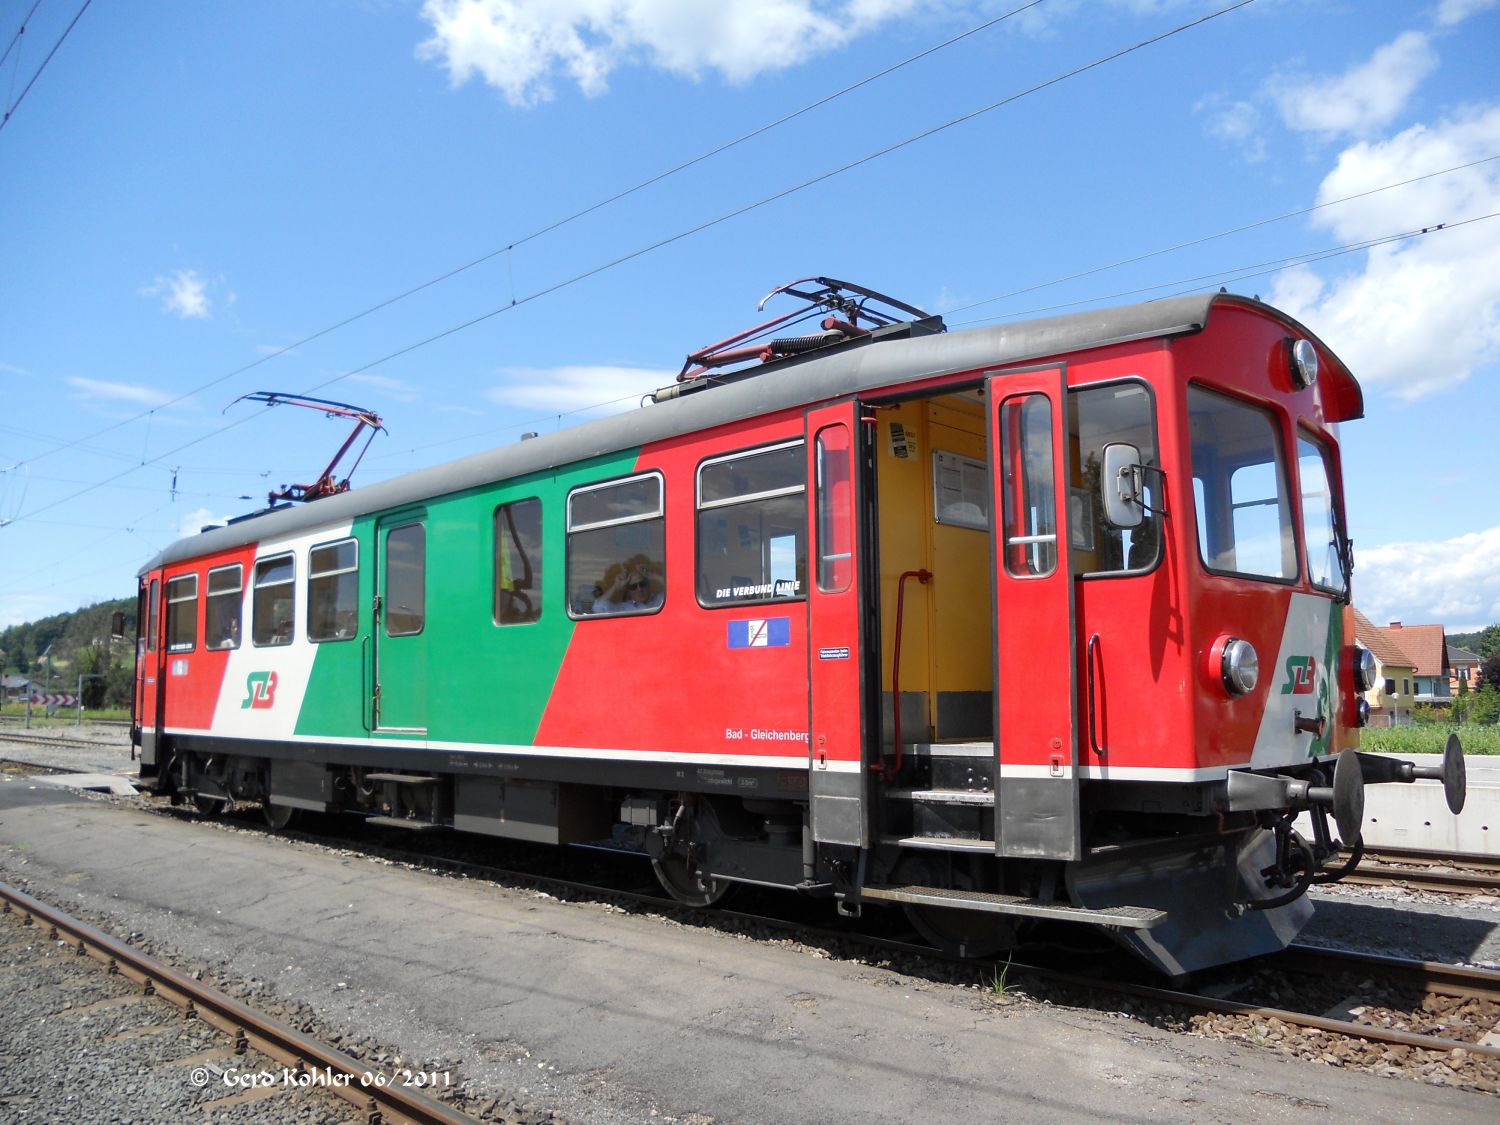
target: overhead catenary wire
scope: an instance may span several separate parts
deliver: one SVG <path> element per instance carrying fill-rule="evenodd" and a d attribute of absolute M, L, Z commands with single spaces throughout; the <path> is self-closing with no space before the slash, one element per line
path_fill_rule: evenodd
<path fill-rule="evenodd" d="M 405 290 L 137 414 L 125 418 L 75 440 L 58 440 L 55 447 L 30 458 L 33 462 L 114 431 L 192 397 L 382 311 L 568 225 L 746 143 L 947 48 L 1040 5 L 1046 0 L 1031 0 L 976 25 L 717 146 L 513 240 L 506 244 Z M 507 271 L 512 305 L 517 304 L 513 273 Z"/>
<path fill-rule="evenodd" d="M 297 392 L 306 395 L 322 390 L 354 375 L 361 374 L 526 305 L 829 180 L 1045 90 L 1156 45 L 1253 4 L 1256 0 L 1236 0 L 1229 4 L 1019 90 L 1011 94 L 895 142 L 754 201 L 561 280 Z M 38 508 L 28 515 L 40 514 L 67 503 L 144 467 L 164 460 L 260 416 L 262 412 L 237 420 L 155 456 L 98 483 Z M 19 515 L 11 525 L 28 517 Z"/>
<path fill-rule="evenodd" d="M 93 0 L 84 0 L 83 5 L 75 15 L 21 92 L 7 108 L 0 120 L 0 132 L 9 123 L 13 115 L 64 42 L 90 5 Z"/>

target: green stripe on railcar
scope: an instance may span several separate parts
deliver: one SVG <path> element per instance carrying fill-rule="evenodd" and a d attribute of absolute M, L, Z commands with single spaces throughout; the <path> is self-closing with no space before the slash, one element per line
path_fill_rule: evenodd
<path fill-rule="evenodd" d="M 319 644 L 296 729 L 298 738 L 381 736 L 371 731 L 372 657 L 377 640 L 371 633 L 371 609 L 376 589 L 377 525 L 407 511 L 420 512 L 427 529 L 425 637 L 429 659 L 424 707 L 428 739 L 480 743 L 532 743 L 574 629 L 567 611 L 565 510 L 568 491 L 579 485 L 631 472 L 639 453 L 637 449 L 429 501 L 418 508 L 376 513 L 357 520 L 352 531 L 359 542 L 360 634 L 355 640 Z M 495 511 L 502 505 L 534 497 L 542 503 L 542 614 L 535 624 L 495 624 Z"/>

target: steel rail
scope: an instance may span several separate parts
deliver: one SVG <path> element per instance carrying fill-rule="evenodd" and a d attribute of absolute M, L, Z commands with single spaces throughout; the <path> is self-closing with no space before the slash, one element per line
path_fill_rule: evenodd
<path fill-rule="evenodd" d="M 39 923 L 49 927 L 49 936 L 71 943 L 80 956 L 87 955 L 144 986 L 146 993 L 160 995 L 183 1008 L 186 1014 L 216 1026 L 235 1039 L 237 1052 L 250 1046 L 302 1074 L 332 1075 L 345 1081 L 317 1083 L 365 1113 L 368 1125 L 471 1125 L 477 1120 L 444 1104 L 268 1016 L 7 884 L 0 883 L 0 898 L 5 910 L 20 913 L 24 924 Z"/>
<path fill-rule="evenodd" d="M 418 867 L 436 868 L 502 882 L 525 882 L 575 893 L 601 895 L 632 901 L 638 905 L 679 910 L 702 918 L 754 924 L 794 934 L 878 950 L 916 955 L 1017 975 L 1029 975 L 1061 986 L 1091 993 L 1107 992 L 1228 1015 L 1258 1016 L 1346 1037 L 1446 1053 L 1458 1048 L 1483 1057 L 1500 1058 L 1500 1046 L 1423 1034 L 1155 986 L 1100 979 L 1016 961 L 969 961 L 926 945 L 718 907 L 698 910 L 657 896 L 547 875 L 497 867 L 409 850 L 365 843 L 356 846 L 369 854 Z M 1274 964 L 1296 970 L 1318 958 L 1400 974 L 1433 982 L 1431 991 L 1468 998 L 1496 996 L 1500 986 L 1500 973 L 1390 957 L 1322 949 L 1295 943 L 1272 960 Z M 285 834 L 320 844 L 321 839 L 300 833 Z M 1326 965 L 1306 971 L 1326 971 Z"/>
<path fill-rule="evenodd" d="M 1470 999 L 1500 1001 L 1500 974 L 1495 971 L 1381 955 L 1318 947 L 1298 942 L 1288 947 L 1277 959 L 1277 966 L 1296 972 L 1327 972 L 1330 968 L 1358 970 L 1374 969 L 1385 975 L 1400 978 L 1423 989 L 1427 993 Z"/>

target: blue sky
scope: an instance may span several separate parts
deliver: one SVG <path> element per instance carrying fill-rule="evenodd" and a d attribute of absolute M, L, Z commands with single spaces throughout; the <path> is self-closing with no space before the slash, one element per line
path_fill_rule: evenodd
<path fill-rule="evenodd" d="M 57 0 L 26 1 L 0 10 L 5 118 L 0 139 L 0 627 L 131 592 L 138 565 L 186 530 L 254 508 L 270 486 L 313 479 L 346 430 L 314 413 L 228 403 L 256 389 L 311 393 L 376 409 L 388 423 L 354 478 L 357 486 L 634 404 L 674 376 L 686 352 L 756 322 L 755 302 L 775 285 L 814 273 L 850 279 L 944 314 L 951 326 L 1220 287 L 1265 296 L 1304 321 L 1348 361 L 1366 388 L 1367 418 L 1343 427 L 1357 604 L 1375 621 L 1443 622 L 1453 631 L 1500 621 L 1500 509 L 1493 484 L 1500 399 L 1500 9 L 1495 0 L 1258 0 L 1087 70 L 1079 68 L 1217 12 L 1230 0 L 1045 0 L 579 219 L 551 225 L 1005 14 L 1026 0 L 457 0 L 231 4 Z M 911 138 L 921 138 L 797 191 L 785 192 Z"/>

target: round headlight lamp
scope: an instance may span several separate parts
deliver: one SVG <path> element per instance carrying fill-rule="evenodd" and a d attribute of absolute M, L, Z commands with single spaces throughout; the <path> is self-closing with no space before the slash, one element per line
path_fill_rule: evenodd
<path fill-rule="evenodd" d="M 1358 702 L 1356 709 L 1358 725 L 1362 727 L 1369 725 L 1370 709 L 1368 701 L 1362 698 Z"/>
<path fill-rule="evenodd" d="M 1230 638 L 1223 646 L 1221 661 L 1221 675 L 1224 686 L 1233 695 L 1244 695 L 1253 691 L 1258 683 L 1258 656 L 1252 644 L 1242 638 Z"/>
<path fill-rule="evenodd" d="M 1293 383 L 1299 390 L 1309 388 L 1316 382 L 1318 375 L 1318 359 L 1316 349 L 1309 340 L 1305 339 L 1289 340 L 1289 368 Z"/>
<path fill-rule="evenodd" d="M 1361 692 L 1369 691 L 1376 686 L 1378 664 L 1370 649 L 1357 648 L 1354 666 L 1354 678 L 1357 689 Z"/>

